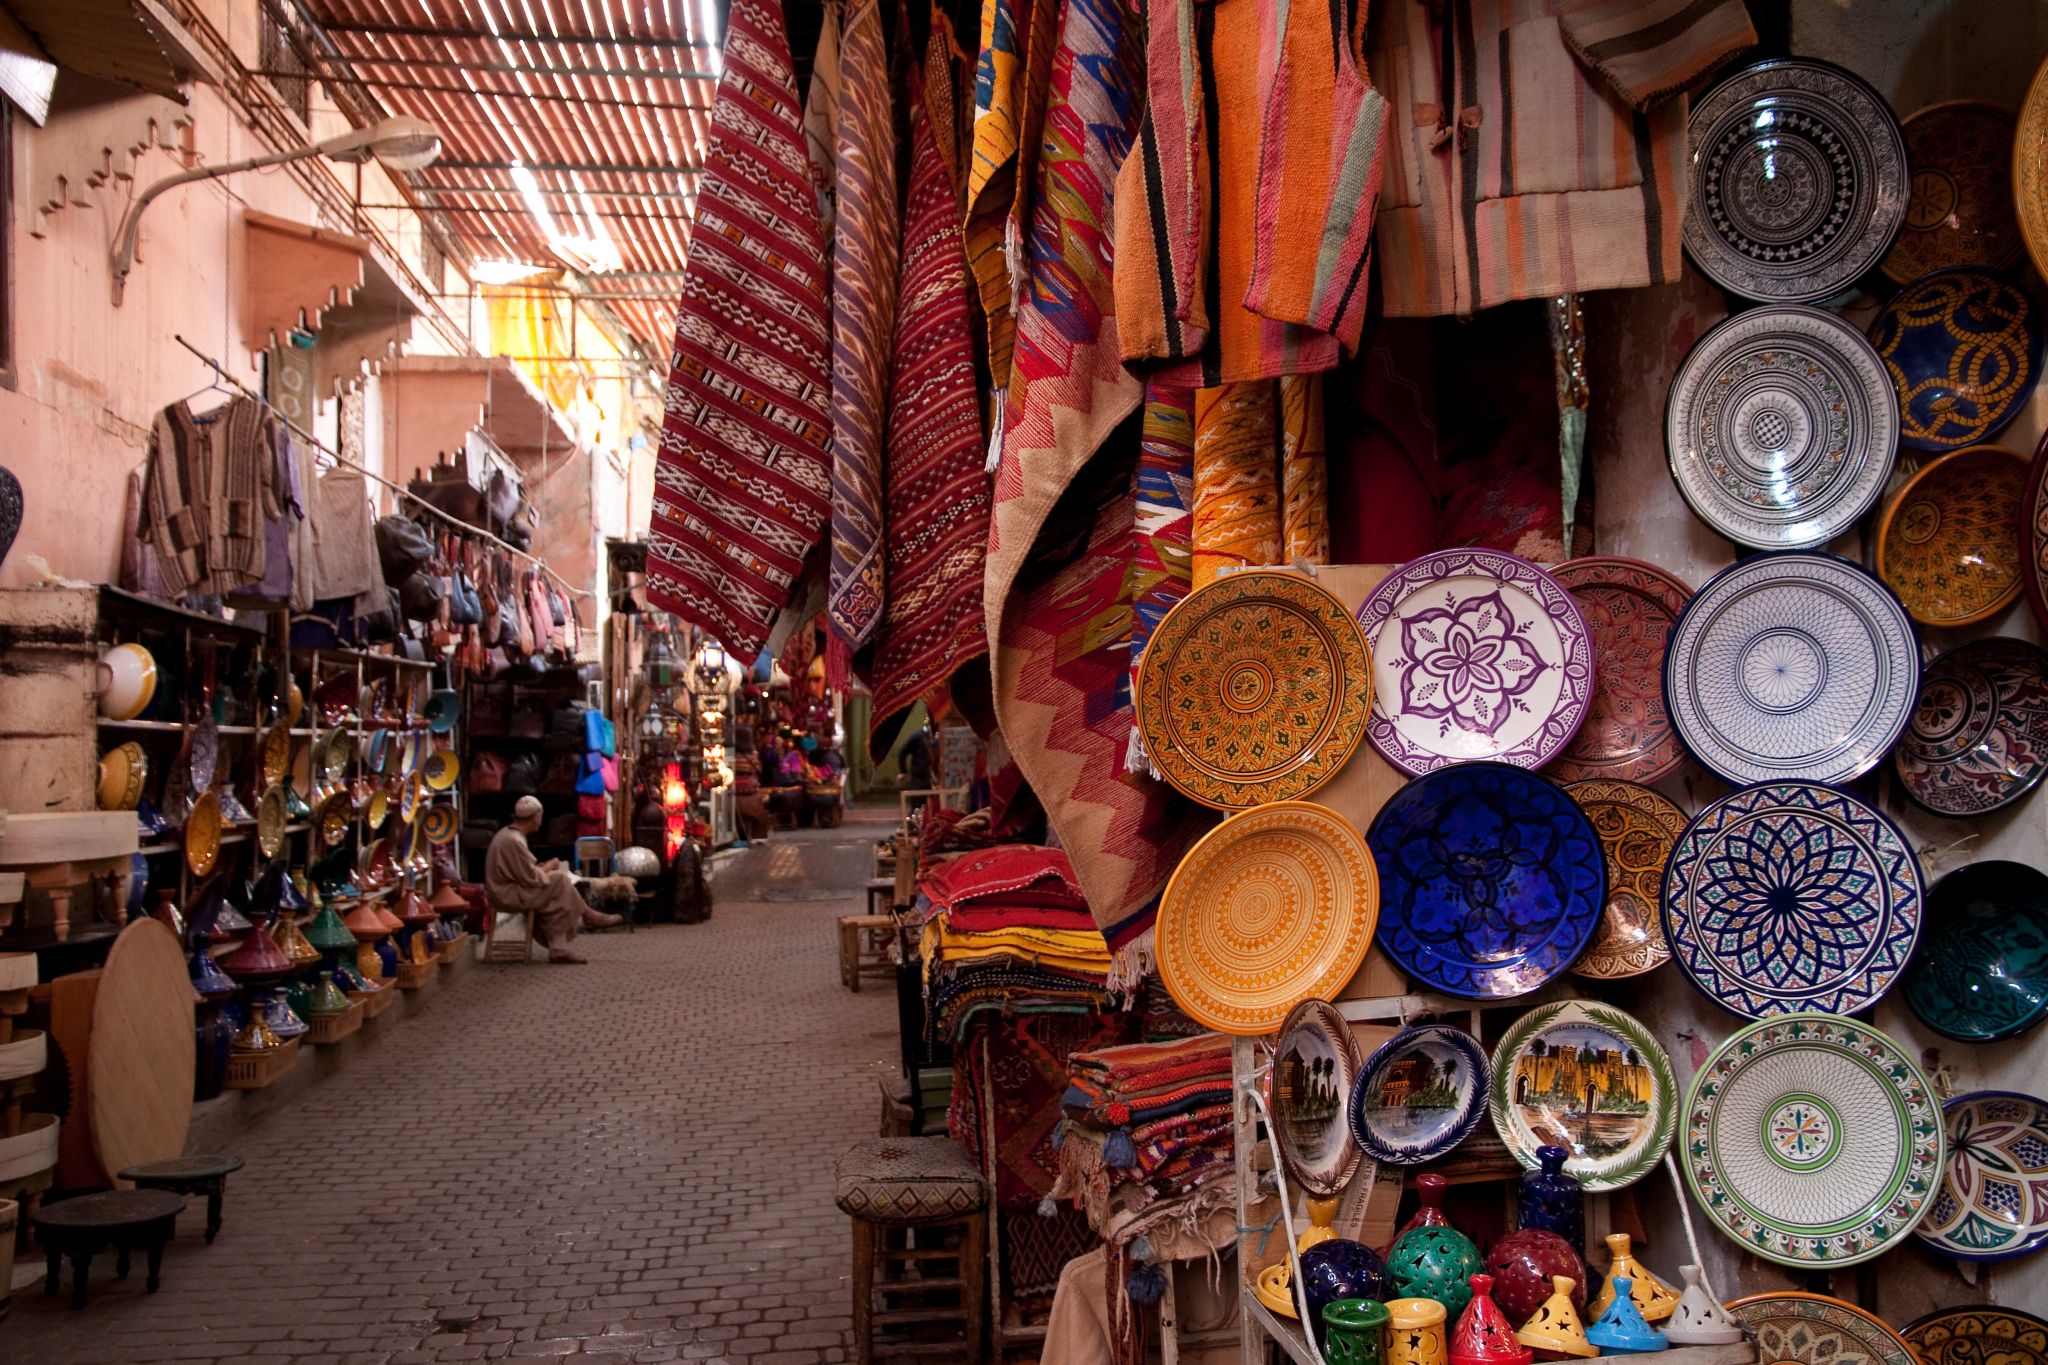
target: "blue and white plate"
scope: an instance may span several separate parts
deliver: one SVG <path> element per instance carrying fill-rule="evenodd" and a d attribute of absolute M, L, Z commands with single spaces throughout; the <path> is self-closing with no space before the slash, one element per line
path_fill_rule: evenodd
<path fill-rule="evenodd" d="M 1681 835 L 1666 866 L 1662 918 L 1673 958 L 1696 986 L 1725 1007 L 1752 1018 L 1811 1011 L 1846 1015 L 1865 1008 L 1884 995 L 1904 971 L 1919 938 L 1923 900 L 1921 872 L 1912 848 L 1888 817 L 1851 794 L 1813 782 L 1762 784 L 1730 794 L 1703 809 Z"/>
<path fill-rule="evenodd" d="M 1474 1129 L 1485 1106 L 1490 1083 L 1490 1062 L 1472 1035 L 1447 1025 L 1411 1026 L 1381 1046 L 1368 1059 L 1351 1088 L 1348 1106 L 1350 1129 L 1360 1149 L 1377 1162 L 1413 1166 L 1433 1159 L 1453 1149 Z"/>
<path fill-rule="evenodd" d="M 1597 833 L 1580 807 L 1548 779 L 1504 763 L 1461 763 L 1423 775 L 1399 790 L 1374 818 L 1367 837 L 1382 888 L 1377 941 L 1401 970 L 1430 988 L 1470 999 L 1504 999 L 1529 993 L 1565 971 L 1587 946 L 1601 918 L 1607 890 L 1605 861 Z"/>
<path fill-rule="evenodd" d="M 1866 773 L 1879 762 L 1907 728 L 1920 684 L 1920 653 L 1911 622 L 1896 596 L 1873 576 L 1845 559 L 1806 551 L 1754 555 L 1724 570 L 1699 589 L 1670 632 L 1663 684 L 1667 709 L 1682 742 L 1699 762 L 1732 784 L 1778 781 L 1845 782 Z"/>

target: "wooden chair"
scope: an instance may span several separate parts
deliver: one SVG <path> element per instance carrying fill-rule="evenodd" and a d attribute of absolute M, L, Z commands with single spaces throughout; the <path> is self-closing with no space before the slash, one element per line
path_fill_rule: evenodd
<path fill-rule="evenodd" d="M 880 1356 L 918 1356 L 979 1365 L 986 1360 L 987 1308 L 984 1274 L 988 1242 L 987 1186 L 974 1162 L 948 1137 L 889 1137 L 861 1143 L 843 1153 L 836 1168 L 835 1201 L 852 1219 L 854 1250 L 852 1276 L 855 1362 L 868 1365 Z"/>
<path fill-rule="evenodd" d="M 840 972 L 843 984 L 855 993 L 859 993 L 861 977 L 892 977 L 896 968 L 891 955 L 896 924 L 889 914 L 843 915 L 838 921 L 838 948 Z"/>

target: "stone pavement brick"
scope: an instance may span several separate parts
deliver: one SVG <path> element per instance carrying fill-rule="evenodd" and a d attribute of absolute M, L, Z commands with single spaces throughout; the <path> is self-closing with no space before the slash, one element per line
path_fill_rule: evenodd
<path fill-rule="evenodd" d="M 713 920 L 581 939 L 592 964 L 579 970 L 520 965 L 466 971 L 422 1014 L 242 1136 L 221 1235 L 210 1249 L 189 1210 L 166 1257 L 161 1292 L 145 1296 L 139 1274 L 116 1283 L 104 1257 L 85 1312 L 26 1288 L 0 1329 L 0 1361 L 61 1365 L 218 1360 L 244 1365 L 410 1365 L 519 1359 L 820 1362 L 850 1358 L 849 1230 L 832 1200 L 832 1164 L 843 1147 L 875 1133 L 877 1086 L 897 1056 L 893 997 L 881 989 L 850 994 L 838 983 L 834 919 L 862 911 L 873 845 L 892 825 L 894 804 L 853 812 L 840 830 L 788 833 L 715 862 Z"/>

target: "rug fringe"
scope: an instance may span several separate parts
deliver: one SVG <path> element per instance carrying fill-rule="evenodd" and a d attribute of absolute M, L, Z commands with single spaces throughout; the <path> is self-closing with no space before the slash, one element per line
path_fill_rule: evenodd
<path fill-rule="evenodd" d="M 1144 933 L 1113 951 L 1110 971 L 1106 980 L 1106 987 L 1111 993 L 1125 996 L 1127 1001 L 1134 1001 L 1144 979 L 1154 973 L 1154 931 L 1148 928 Z"/>
<path fill-rule="evenodd" d="M 989 446 L 985 464 L 985 472 L 994 473 L 1000 465 L 1005 428 L 1007 386 L 993 388 L 991 395 L 991 414 Z"/>

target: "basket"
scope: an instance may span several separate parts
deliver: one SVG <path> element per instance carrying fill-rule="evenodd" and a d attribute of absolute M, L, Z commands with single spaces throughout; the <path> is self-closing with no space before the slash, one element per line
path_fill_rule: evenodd
<path fill-rule="evenodd" d="M 368 1019 L 377 1017 L 387 1010 L 397 997 L 398 992 L 394 989 L 388 987 L 374 992 L 350 992 L 350 998 L 360 1002 L 363 1007 L 363 1018 Z"/>
<path fill-rule="evenodd" d="M 364 1018 L 364 1009 L 360 1000 L 352 1000 L 348 1008 L 342 1012 L 329 1014 L 315 1014 L 310 1017 L 309 1032 L 304 1036 L 306 1041 L 316 1045 L 331 1045 L 359 1031 Z"/>
<path fill-rule="evenodd" d="M 464 952 L 468 951 L 472 936 L 466 932 L 438 944 L 437 953 L 439 962 L 443 965 L 453 965 Z"/>
<path fill-rule="evenodd" d="M 277 1048 L 261 1052 L 246 1053 L 240 1052 L 231 1055 L 225 1084 L 227 1088 L 249 1090 L 265 1088 L 289 1071 L 295 1062 L 299 1051 L 301 1039 L 293 1038 Z"/>
<path fill-rule="evenodd" d="M 416 990 L 438 977 L 439 958 L 431 958 L 425 962 L 404 962 L 399 964 L 395 979 L 399 990 Z"/>

